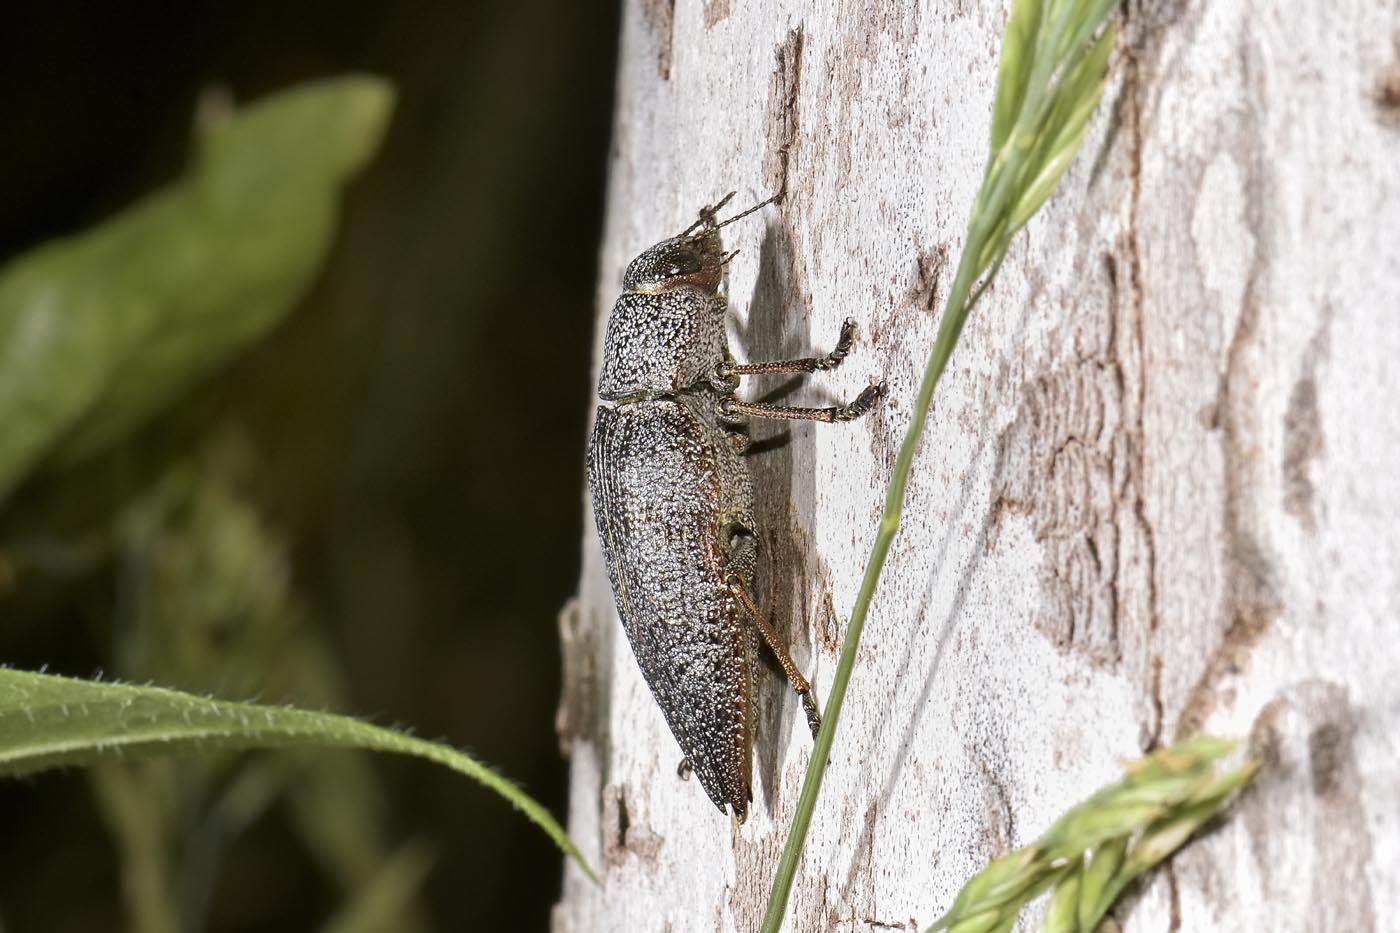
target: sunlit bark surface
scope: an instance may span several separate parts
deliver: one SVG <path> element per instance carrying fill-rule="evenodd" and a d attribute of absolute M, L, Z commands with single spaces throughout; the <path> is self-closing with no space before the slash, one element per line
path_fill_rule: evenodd
<path fill-rule="evenodd" d="M 1400 916 L 1400 403 L 1400 12 L 1372 2 L 1282 3 L 1130 3 L 1103 104 L 1059 194 L 1025 230 L 968 327 L 939 393 L 862 649 L 789 914 L 788 930 L 920 930 L 939 916 L 963 881 L 994 855 L 1031 840 L 1065 809 L 1120 773 L 1120 760 L 1197 731 L 1241 737 L 1265 768 L 1229 820 L 1150 879 L 1117 912 L 1127 930 L 1381 930 Z M 759 595 L 824 698 L 982 170 L 1004 9 L 1001 4 L 633 2 L 626 7 L 598 300 L 600 329 L 627 260 L 732 188 L 745 203 L 786 186 L 786 202 L 729 229 L 734 352 L 742 359 L 779 359 L 827 349 L 847 315 L 861 323 L 857 349 L 837 373 L 796 384 L 765 376 L 743 392 L 820 405 L 850 398 L 874 376 L 890 382 L 890 403 L 852 425 L 756 425 L 752 457 L 765 557 Z M 570 829 L 604 876 L 599 888 L 568 867 L 556 930 L 754 930 L 758 923 L 812 746 L 797 701 L 775 673 L 762 679 L 752 815 L 737 828 L 676 772 L 679 753 L 620 633 L 590 516 L 578 600 L 563 617 L 568 676 L 559 725 L 572 757 Z"/>

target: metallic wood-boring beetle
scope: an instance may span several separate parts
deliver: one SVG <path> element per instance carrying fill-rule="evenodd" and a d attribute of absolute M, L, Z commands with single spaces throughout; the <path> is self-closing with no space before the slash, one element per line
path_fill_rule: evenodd
<path fill-rule="evenodd" d="M 812 373 L 836 368 L 850 351 L 855 324 L 846 320 L 834 350 L 822 357 L 739 365 L 730 354 L 726 336 L 725 266 L 734 256 L 723 252 L 719 229 L 778 199 L 773 197 L 720 223 L 716 218 L 732 192 L 684 231 L 647 249 L 629 264 L 606 330 L 598 389 L 600 400 L 586 464 L 594 514 L 619 615 L 642 672 L 684 754 L 681 772 L 694 771 L 711 800 L 743 823 L 751 800 L 755 660 L 766 643 L 800 698 L 815 737 L 821 718 L 810 686 L 758 604 L 753 588 L 758 552 L 752 485 L 743 455 L 747 439 L 742 430 L 747 417 L 847 421 L 870 411 L 886 393 L 884 384 L 870 385 L 849 405 L 827 408 L 800 408 L 741 402 L 733 394 L 741 376 L 763 373 Z"/>

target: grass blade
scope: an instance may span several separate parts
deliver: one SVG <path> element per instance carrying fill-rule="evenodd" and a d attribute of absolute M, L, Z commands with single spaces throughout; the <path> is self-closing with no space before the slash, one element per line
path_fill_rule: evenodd
<path fill-rule="evenodd" d="M 1041 5 L 1037 0 L 1014 0 L 1006 29 L 999 66 L 998 82 L 991 133 L 991 149 L 994 153 L 1002 148 L 1020 112 L 1030 72 L 1029 61 L 1034 52 L 1033 41 L 1040 25 Z"/>
<path fill-rule="evenodd" d="M 1012 924 L 1021 911 L 1045 889 L 1055 887 L 1045 924 L 1045 930 L 1092 933 L 1124 889 L 1131 882 L 1180 847 L 1253 776 L 1256 766 L 1250 762 L 1216 777 L 1212 769 L 1236 746 L 1232 741 L 1198 737 L 1158 751 L 1127 767 L 1127 777 L 1098 791 L 1065 813 L 1035 843 L 994 859 L 963 886 L 949 911 L 926 932 L 946 930 L 958 933 L 993 916 Z"/>

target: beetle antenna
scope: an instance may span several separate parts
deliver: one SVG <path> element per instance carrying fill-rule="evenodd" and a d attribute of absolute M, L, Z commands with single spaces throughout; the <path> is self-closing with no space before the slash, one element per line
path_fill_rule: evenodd
<path fill-rule="evenodd" d="M 782 193 L 780 192 L 725 220 L 714 225 L 716 229 L 721 228 L 737 221 L 781 199 Z"/>
<path fill-rule="evenodd" d="M 715 227 L 715 216 L 734 196 L 736 192 L 731 191 L 713 205 L 705 206 L 700 209 L 698 219 L 677 236 L 683 237 L 688 235 L 697 228 L 702 226 Z"/>
<path fill-rule="evenodd" d="M 753 213 L 768 205 L 781 200 L 783 192 L 778 193 L 723 221 L 716 222 L 715 216 L 733 197 L 735 193 L 731 191 L 715 204 L 701 209 L 699 218 L 677 236 L 684 237 L 689 235 L 698 228 L 705 227 L 707 232 L 724 227 Z"/>

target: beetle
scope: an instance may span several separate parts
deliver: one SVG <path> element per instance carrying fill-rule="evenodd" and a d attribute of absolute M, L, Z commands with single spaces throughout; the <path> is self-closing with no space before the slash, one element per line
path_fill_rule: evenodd
<path fill-rule="evenodd" d="M 779 199 L 775 196 L 721 222 L 716 218 L 733 194 L 700 211 L 696 223 L 644 251 L 629 264 L 606 328 L 598 386 L 600 401 L 588 450 L 587 471 L 596 525 L 620 620 L 645 679 L 683 753 L 680 774 L 694 773 L 715 805 L 743 823 L 751 800 L 756 658 L 765 644 L 800 698 L 814 738 L 820 726 L 819 709 L 811 687 L 759 605 L 752 585 L 759 557 L 752 484 L 744 459 L 747 418 L 849 421 L 875 408 L 887 390 L 883 383 L 871 384 L 850 404 L 824 408 L 800 408 L 741 401 L 734 394 L 741 377 L 763 373 L 812 373 L 836 369 L 851 350 L 856 323 L 844 321 L 834 350 L 821 357 L 741 364 L 731 356 L 726 335 L 726 266 L 736 253 L 724 253 L 719 230 Z"/>

